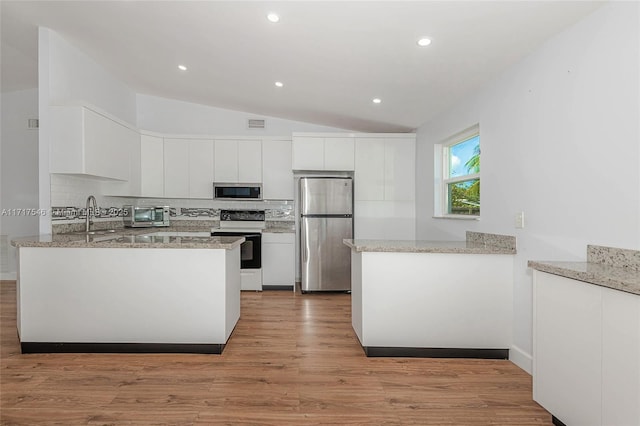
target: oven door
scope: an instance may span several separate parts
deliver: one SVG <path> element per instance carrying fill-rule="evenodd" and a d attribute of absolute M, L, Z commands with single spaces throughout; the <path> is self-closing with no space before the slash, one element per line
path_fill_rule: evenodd
<path fill-rule="evenodd" d="M 245 242 L 242 243 L 240 248 L 241 254 L 241 264 L 240 269 L 261 269 L 261 233 L 251 232 L 236 232 L 214 231 L 211 236 L 241 236 L 245 237 Z"/>

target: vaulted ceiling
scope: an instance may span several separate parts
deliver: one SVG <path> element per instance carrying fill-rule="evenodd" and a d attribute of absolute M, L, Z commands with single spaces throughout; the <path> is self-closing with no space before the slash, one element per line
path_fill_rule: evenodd
<path fill-rule="evenodd" d="M 584 17 L 604 3 L 580 1 L 283 1 L 5 1 L 0 2 L 2 52 L 2 91 L 37 87 L 37 26 L 44 26 L 56 31 L 137 92 L 234 110 L 363 131 L 384 132 L 414 129 L 497 76 L 507 67 L 521 59 L 550 37 Z M 427 36 L 431 41 L 430 46 L 420 47 L 416 41 Z M 266 15 L 272 12 L 279 14 L 279 23 L 270 22 Z M 177 65 L 186 65 L 187 71 L 179 70 Z"/>

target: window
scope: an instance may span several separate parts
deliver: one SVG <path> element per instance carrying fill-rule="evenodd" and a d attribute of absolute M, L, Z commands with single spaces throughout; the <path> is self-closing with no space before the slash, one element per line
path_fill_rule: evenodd
<path fill-rule="evenodd" d="M 441 144 L 436 145 L 436 167 L 435 216 L 441 217 L 479 218 L 480 213 L 480 142 L 479 127 L 476 125 L 448 139 Z"/>

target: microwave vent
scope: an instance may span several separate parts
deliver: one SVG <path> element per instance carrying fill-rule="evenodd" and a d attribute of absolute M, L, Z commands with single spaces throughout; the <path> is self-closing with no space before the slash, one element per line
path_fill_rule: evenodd
<path fill-rule="evenodd" d="M 248 119 L 248 128 L 251 129 L 264 129 L 265 127 L 265 120 L 263 119 Z"/>

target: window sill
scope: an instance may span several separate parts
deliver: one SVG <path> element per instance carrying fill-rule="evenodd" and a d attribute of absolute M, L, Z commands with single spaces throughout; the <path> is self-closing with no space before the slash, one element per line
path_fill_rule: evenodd
<path fill-rule="evenodd" d="M 476 220 L 476 221 L 480 220 L 480 216 L 474 216 L 454 215 L 446 215 L 442 216 L 432 216 L 432 218 L 437 219 L 444 219 L 463 220 Z"/>

